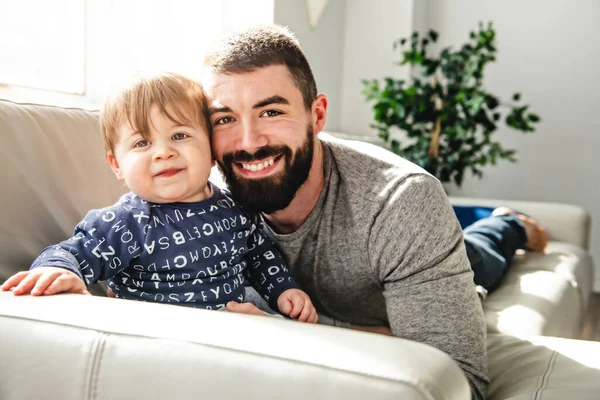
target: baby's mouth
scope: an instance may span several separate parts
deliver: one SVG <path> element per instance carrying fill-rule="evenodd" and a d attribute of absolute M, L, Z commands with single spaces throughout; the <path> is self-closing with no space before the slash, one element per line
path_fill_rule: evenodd
<path fill-rule="evenodd" d="M 167 168 L 169 169 L 165 169 L 156 174 L 155 177 L 169 177 L 173 176 L 177 174 L 183 170 L 183 168 Z"/>

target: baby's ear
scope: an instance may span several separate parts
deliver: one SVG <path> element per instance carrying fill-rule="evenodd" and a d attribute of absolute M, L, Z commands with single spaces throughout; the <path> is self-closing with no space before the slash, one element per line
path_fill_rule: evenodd
<path fill-rule="evenodd" d="M 111 152 L 107 152 L 106 157 L 109 164 L 110 165 L 113 172 L 117 178 L 118 180 L 122 181 L 125 179 L 122 175 L 120 167 L 113 153 Z"/>

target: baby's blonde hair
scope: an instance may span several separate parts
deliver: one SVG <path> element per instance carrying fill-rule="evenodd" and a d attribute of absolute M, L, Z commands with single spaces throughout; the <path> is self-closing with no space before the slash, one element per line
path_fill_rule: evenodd
<path fill-rule="evenodd" d="M 106 153 L 113 153 L 115 146 L 118 142 L 120 130 L 125 123 L 133 130 L 141 134 L 144 139 L 149 139 L 151 130 L 150 111 L 153 106 L 157 106 L 160 113 L 175 123 L 182 125 L 192 125 L 210 132 L 207 114 L 207 107 L 205 93 L 200 83 L 182 75 L 174 73 L 162 73 L 138 79 L 129 86 L 120 90 L 106 99 L 100 114 L 100 127 Z M 167 111 L 167 107 L 171 107 L 172 115 Z"/>

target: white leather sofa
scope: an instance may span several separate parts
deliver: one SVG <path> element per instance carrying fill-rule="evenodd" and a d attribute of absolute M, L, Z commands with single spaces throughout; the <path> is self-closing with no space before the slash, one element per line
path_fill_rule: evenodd
<path fill-rule="evenodd" d="M 125 301 L 96 296 L 62 295 L 39 298 L 0 293 L 0 400 L 40 398 L 51 399 L 158 399 L 171 398 L 256 399 L 300 399 L 309 398 L 344 399 L 432 399 L 469 400 L 469 387 L 459 367 L 441 351 L 419 343 L 338 328 L 303 324 L 272 318 L 237 315 L 165 305 Z M 453 198 L 455 204 L 509 205 L 535 217 L 547 228 L 551 241 L 547 254 L 520 254 L 502 285 L 483 304 L 488 325 L 489 399 L 600 399 L 600 343 L 578 340 L 593 281 L 593 265 L 588 250 L 590 216 L 578 207 L 558 204 Z M 83 110 L 18 104 L 0 100 L 0 183 L 0 282 L 19 270 L 26 269 L 42 248 L 71 235 L 74 226 L 88 210 L 113 203 L 124 190 L 105 164 L 95 113 Z"/>

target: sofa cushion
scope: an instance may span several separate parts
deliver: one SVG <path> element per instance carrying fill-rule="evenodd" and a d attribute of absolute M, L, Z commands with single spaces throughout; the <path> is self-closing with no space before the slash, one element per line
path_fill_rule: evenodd
<path fill-rule="evenodd" d="M 553 400 L 574 399 L 587 400 L 598 399 L 600 395 L 600 342 L 591 342 L 569 339 L 542 337 L 534 337 L 523 339 L 507 335 L 488 335 L 488 356 L 490 384 L 488 388 L 488 400 Z"/>
<path fill-rule="evenodd" d="M 550 242 L 545 254 L 528 252 L 518 254 L 499 288 L 488 297 L 483 303 L 488 332 L 521 335 L 538 335 L 579 338 L 581 333 L 582 323 L 591 289 L 593 268 L 590 254 L 578 246 L 566 243 Z"/>
<path fill-rule="evenodd" d="M 97 113 L 84 110 L 35 105 L 22 105 L 0 100 L 0 131 L 2 135 L 2 145 L 0 149 L 0 165 L 2 188 L 0 205 L 0 282 L 19 270 L 26 269 L 43 248 L 71 236 L 76 225 L 88 210 L 105 206 L 114 203 L 126 190 L 114 176 L 105 160 L 102 142 L 100 137 Z"/>
<path fill-rule="evenodd" d="M 582 301 L 582 310 L 587 309 L 589 299 L 589 295 L 592 291 L 594 282 L 594 267 L 592 257 L 590 253 L 579 246 L 570 243 L 550 241 L 544 253 L 534 252 L 519 252 L 515 258 L 515 269 L 521 271 L 549 271 L 557 274 L 570 283 L 578 292 Z"/>

